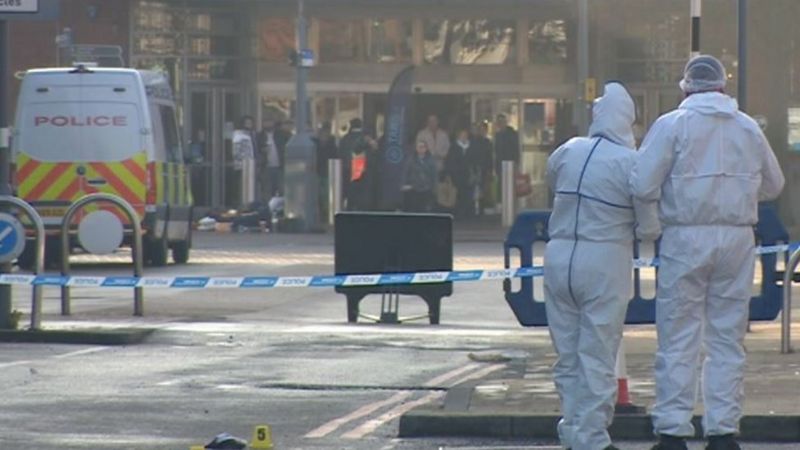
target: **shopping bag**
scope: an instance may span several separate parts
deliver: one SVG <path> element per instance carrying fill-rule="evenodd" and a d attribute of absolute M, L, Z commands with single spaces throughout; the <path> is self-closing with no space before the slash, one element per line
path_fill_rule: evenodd
<path fill-rule="evenodd" d="M 531 178 L 529 174 L 519 173 L 515 175 L 514 186 L 514 192 L 516 197 L 524 197 L 530 195 L 532 192 L 532 187 Z"/>
<path fill-rule="evenodd" d="M 438 183 L 437 188 L 436 194 L 437 198 L 437 202 L 444 208 L 453 208 L 456 203 L 457 194 L 457 190 L 449 177 L 443 181 Z"/>

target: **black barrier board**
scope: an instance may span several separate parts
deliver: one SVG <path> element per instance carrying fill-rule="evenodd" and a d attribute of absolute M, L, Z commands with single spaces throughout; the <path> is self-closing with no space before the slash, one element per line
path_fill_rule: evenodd
<path fill-rule="evenodd" d="M 400 273 L 438 271 L 452 271 L 453 264 L 452 215 L 432 214 L 365 213 L 337 213 L 335 223 L 335 275 Z M 355 322 L 358 316 L 358 302 L 369 294 L 413 295 L 422 297 L 428 304 L 431 323 L 438 323 L 441 297 L 452 295 L 452 282 L 444 282 L 432 284 L 392 286 L 337 287 L 335 291 L 348 296 L 348 321 Z"/>

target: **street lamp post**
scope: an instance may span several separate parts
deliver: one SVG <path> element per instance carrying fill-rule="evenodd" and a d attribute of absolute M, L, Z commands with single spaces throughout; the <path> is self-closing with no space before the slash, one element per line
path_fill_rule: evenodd
<path fill-rule="evenodd" d="M 313 58 L 307 44 L 307 25 L 304 8 L 304 0 L 298 0 L 297 34 L 296 83 L 295 134 L 287 144 L 285 163 L 285 216 L 287 227 L 290 231 L 309 232 L 319 229 L 318 197 L 319 193 L 316 165 L 315 146 L 311 138 L 308 110 L 308 102 L 306 86 L 309 66 L 313 65 Z"/>

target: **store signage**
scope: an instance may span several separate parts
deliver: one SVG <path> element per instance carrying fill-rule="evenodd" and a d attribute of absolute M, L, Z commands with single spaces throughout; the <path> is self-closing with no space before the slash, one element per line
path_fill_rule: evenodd
<path fill-rule="evenodd" d="M 0 0 L 0 13 L 37 13 L 39 10 L 39 0 Z"/>

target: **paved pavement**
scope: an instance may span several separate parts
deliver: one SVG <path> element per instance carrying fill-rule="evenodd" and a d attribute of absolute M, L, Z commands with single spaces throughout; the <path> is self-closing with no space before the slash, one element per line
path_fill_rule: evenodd
<path fill-rule="evenodd" d="M 152 327 L 158 329 L 145 344 L 130 347 L 0 344 L 0 382 L 5 387 L 0 417 L 0 448 L 127 450 L 185 449 L 208 440 L 216 433 L 229 432 L 249 439 L 254 424 L 271 424 L 277 449 L 542 449 L 555 444 L 548 439 L 398 438 L 399 417 L 418 407 L 436 408 L 468 389 L 472 406 L 513 405 L 552 413 L 553 392 L 547 367 L 553 356 L 545 329 L 521 329 L 503 300 L 500 282 L 457 284 L 454 295 L 443 302 L 442 325 L 434 327 L 421 322 L 399 325 L 345 324 L 345 300 L 328 289 L 242 290 L 148 290 L 145 294 L 145 318 L 132 318 L 132 298 L 130 290 L 76 290 L 72 318 L 58 316 L 57 289 L 46 288 L 44 326 L 53 329 L 100 327 Z M 332 239 L 329 235 L 209 234 L 198 234 L 191 265 L 171 266 L 146 274 L 219 276 L 324 274 L 332 271 Z M 777 357 L 773 325 L 758 325 L 749 339 L 752 372 L 771 382 L 748 378 L 749 406 L 773 407 L 777 415 L 791 410 L 792 392 L 800 392 L 800 370 L 796 357 Z M 652 349 L 652 328 L 640 327 L 630 330 L 630 364 L 635 398 L 646 403 L 652 388 L 647 379 Z M 502 253 L 500 241 L 485 241 L 478 230 L 456 245 L 456 269 L 501 267 Z M 124 253 L 107 258 L 76 256 L 76 273 L 98 275 L 129 273 Z M 426 311 L 422 300 L 402 298 L 401 314 L 414 315 Z M 30 304 L 29 289 L 16 288 L 15 309 L 27 311 Z M 785 450 L 799 446 L 757 444 L 744 448 Z M 365 300 L 365 312 L 377 313 L 380 297 Z M 622 443 L 621 449 L 645 449 L 646 443 Z"/>

